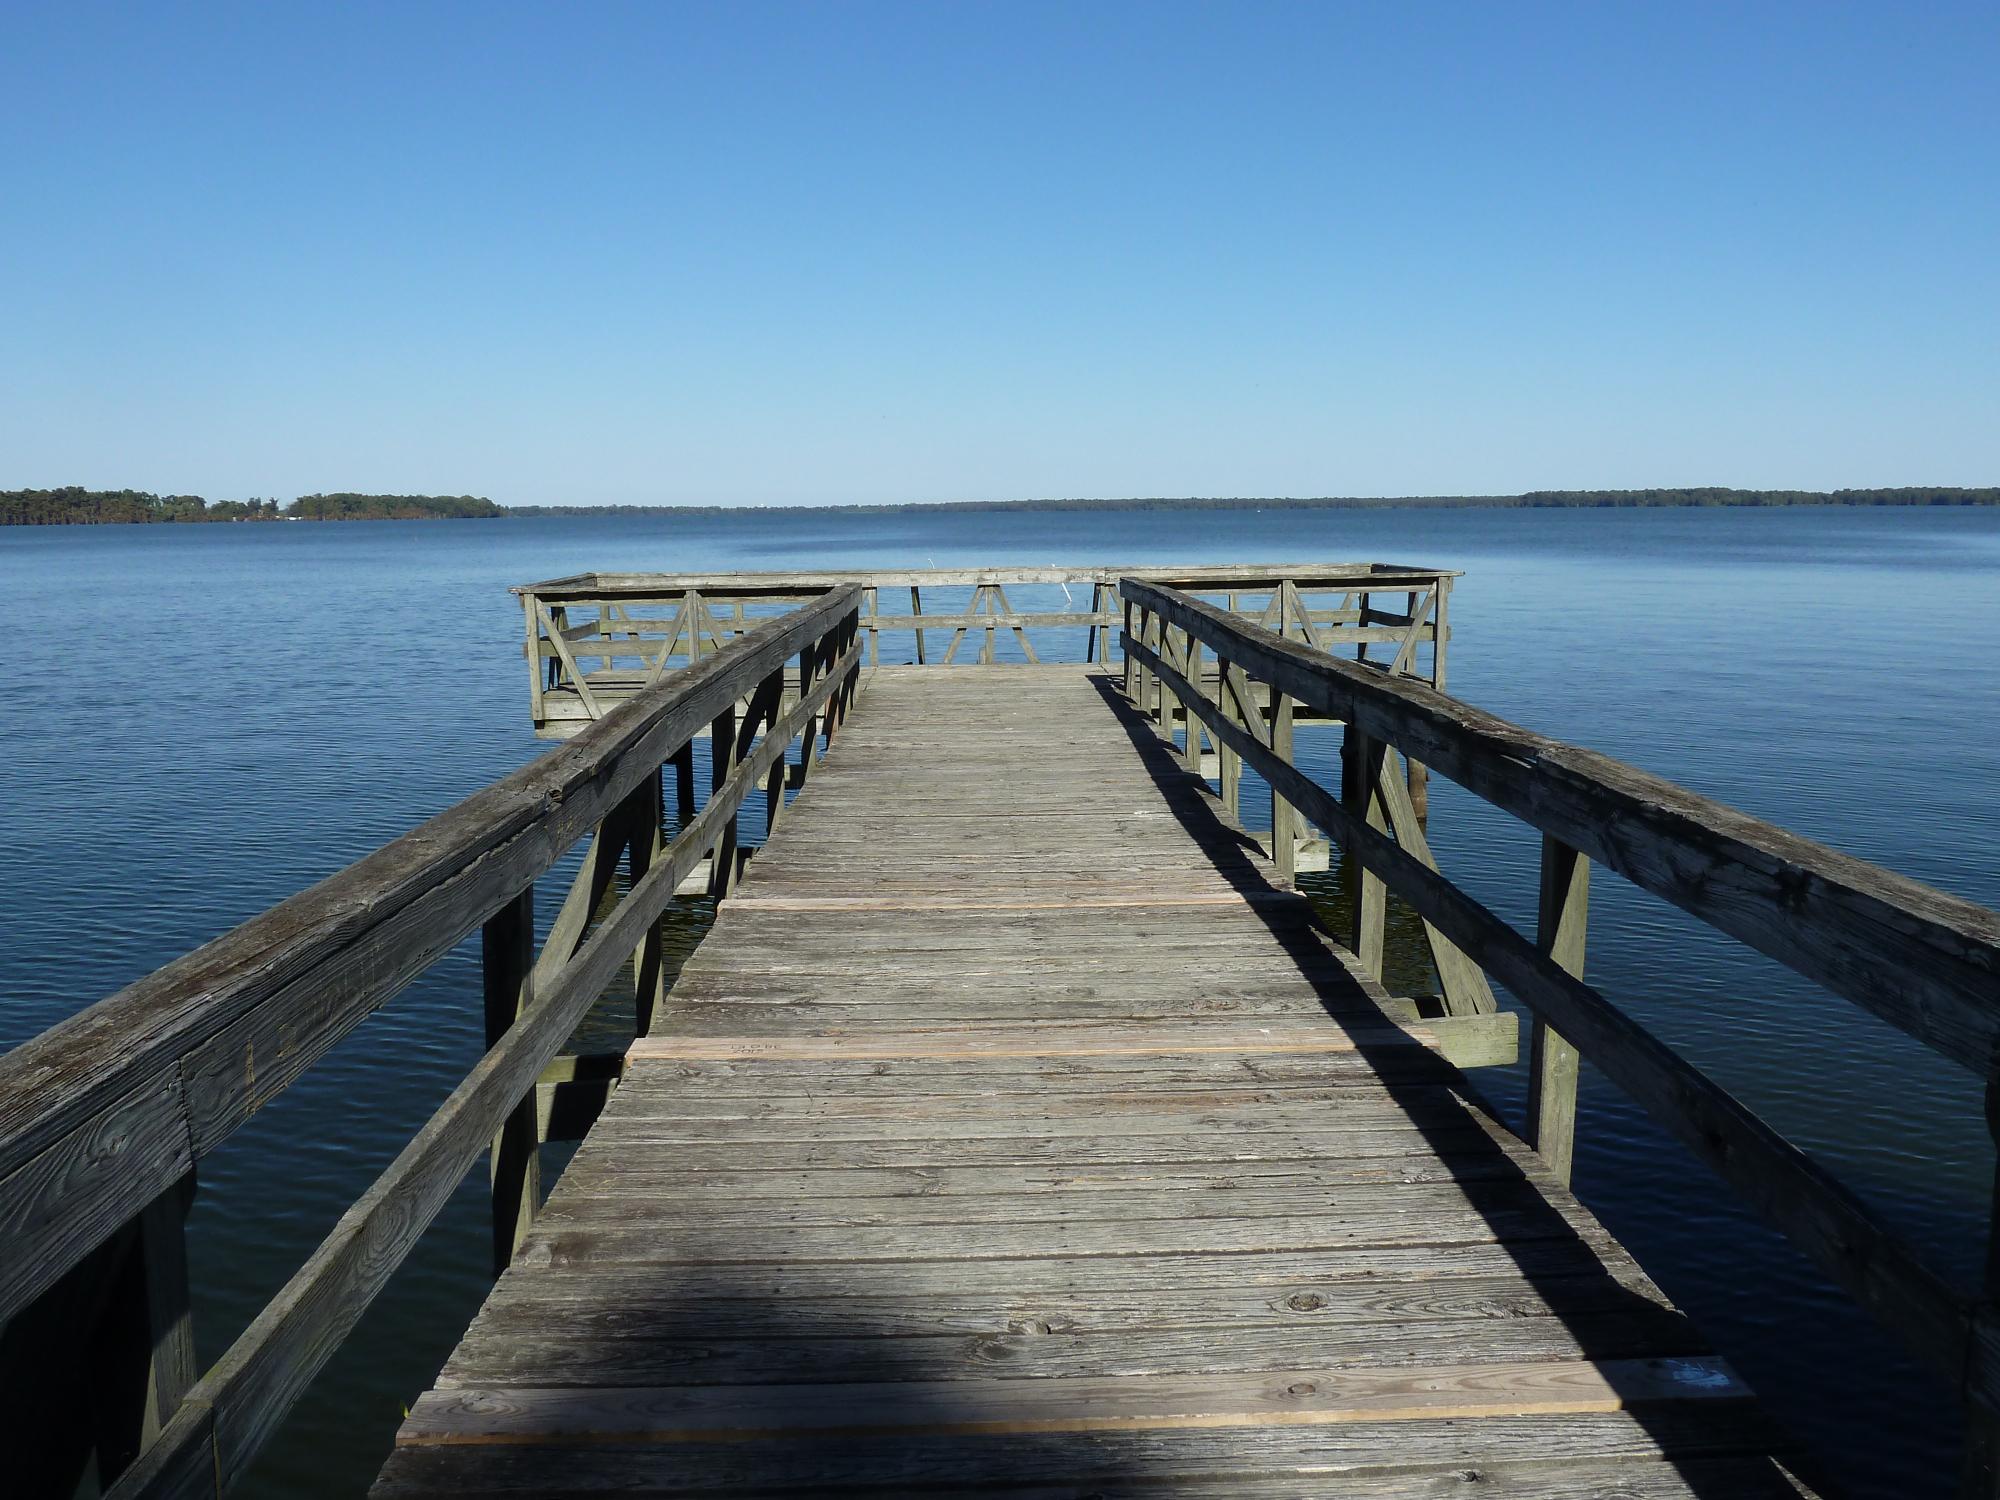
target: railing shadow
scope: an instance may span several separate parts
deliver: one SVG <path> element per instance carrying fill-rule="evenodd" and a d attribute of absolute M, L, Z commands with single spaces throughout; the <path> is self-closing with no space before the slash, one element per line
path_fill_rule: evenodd
<path fill-rule="evenodd" d="M 1558 1319 L 1576 1342 L 1572 1356 L 1589 1362 L 1710 1354 L 1710 1346 L 1609 1236 L 1587 1237 L 1575 1220 L 1597 1227 L 1585 1208 L 1540 1169 L 1529 1147 L 1512 1134 L 1462 1071 L 1432 1052 L 1370 1040 L 1365 1030 L 1355 1034 L 1357 1053 L 1372 1066 L 1384 1090 L 1436 1155 L 1442 1180 L 1456 1182 L 1548 1314 Z M 1246 892 L 1274 890 L 1256 844 L 1228 826 L 1205 779 L 1190 771 L 1153 723 L 1106 675 L 1092 680 L 1191 837 L 1205 849 L 1236 849 L 1217 864 L 1233 886 Z M 1331 1019 L 1344 1023 L 1381 1010 L 1356 978 L 1324 979 L 1328 951 L 1339 947 L 1310 914 L 1309 899 L 1301 893 L 1296 904 L 1265 901 L 1251 905 L 1275 942 L 1295 961 Z M 1623 1408 L 1657 1444 L 1696 1496 L 1735 1499 L 1743 1494 L 1741 1474 L 1719 1479 L 1704 1461 L 1680 1462 L 1672 1450 L 1689 1439 L 1689 1422 L 1672 1404 L 1638 1402 Z M 1734 1412 L 1749 1451 L 1774 1455 L 1825 1497 L 1839 1493 L 1794 1442 L 1759 1413 Z"/>

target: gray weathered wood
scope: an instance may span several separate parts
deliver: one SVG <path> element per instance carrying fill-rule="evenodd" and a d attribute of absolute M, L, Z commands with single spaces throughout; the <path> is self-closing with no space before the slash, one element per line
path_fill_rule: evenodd
<path fill-rule="evenodd" d="M 1528 1137 L 1558 1180 L 1568 1184 L 1572 1168 L 1579 1062 L 1577 1050 L 1548 1024 L 1545 1018 L 1537 1014 L 1532 1025 L 1528 1105 Z M 1536 945 L 1567 972 L 1579 978 L 1583 976 L 1587 933 L 1589 861 L 1558 841 L 1544 837 L 1542 852 Z"/>
<path fill-rule="evenodd" d="M 529 1098 L 510 1111 L 491 1142 L 489 1164 L 492 1222 L 492 1257 L 496 1275 L 508 1265 L 533 1221 L 540 1200 L 539 1145 L 541 1138 L 534 1099 Z M 534 971 L 534 893 L 532 885 L 487 920 L 482 931 L 482 972 L 487 1047 L 500 1041 L 521 1016 L 531 996 L 530 976 Z M 571 943 L 564 962 L 575 952 Z"/>

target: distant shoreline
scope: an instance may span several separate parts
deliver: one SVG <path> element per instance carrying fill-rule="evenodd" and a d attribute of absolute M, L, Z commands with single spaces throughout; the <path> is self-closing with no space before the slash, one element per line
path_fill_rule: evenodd
<path fill-rule="evenodd" d="M 251 523 L 298 521 L 482 519 L 644 515 L 710 517 L 779 510 L 788 515 L 881 515 L 982 512 L 1021 513 L 1275 510 L 1706 508 L 1771 508 L 1801 506 L 2000 506 L 2000 487 L 1904 487 L 1824 492 L 1714 488 L 1539 491 L 1510 495 L 1372 497 L 1184 497 L 927 502 L 793 506 L 646 505 L 498 505 L 484 497 L 339 494 L 302 495 L 281 509 L 274 500 L 209 502 L 197 496 L 162 496 L 136 491 L 99 492 L 68 486 L 60 489 L 0 491 L 0 525 Z"/>
<path fill-rule="evenodd" d="M 1187 497 L 925 502 L 766 507 L 669 505 L 517 506 L 503 507 L 506 517 L 586 515 L 725 515 L 766 509 L 790 514 L 894 514 L 962 512 L 1022 512 L 1315 509 L 1624 508 L 1770 508 L 1796 506 L 2000 506 L 2000 487 L 1904 487 L 1830 492 L 1691 489 L 1540 491 L 1510 495 L 1373 497 Z"/>

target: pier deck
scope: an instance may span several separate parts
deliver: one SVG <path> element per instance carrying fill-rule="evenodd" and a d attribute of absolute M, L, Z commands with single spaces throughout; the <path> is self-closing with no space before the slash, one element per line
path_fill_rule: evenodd
<path fill-rule="evenodd" d="M 375 1493 L 381 1497 L 775 1492 L 1330 1495 L 1701 1496 L 1795 1495 L 1748 1392 L 1537 1156 L 1489 1120 L 1447 1057 L 1513 1045 L 1505 1014 L 1417 1020 L 1342 949 L 1100 669 L 935 667 L 875 671 L 828 756 L 729 898 L 435 1389 L 415 1402 Z"/>

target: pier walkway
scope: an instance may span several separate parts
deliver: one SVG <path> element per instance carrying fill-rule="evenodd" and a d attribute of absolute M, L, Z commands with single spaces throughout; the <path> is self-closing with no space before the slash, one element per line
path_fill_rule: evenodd
<path fill-rule="evenodd" d="M 415 1402 L 375 1493 L 388 1497 L 772 1492 L 1295 1495 L 1794 1496 L 1743 1387 L 1537 1157 L 1482 1114 L 1440 1049 L 1511 1049 L 1511 1015 L 1399 1022 L 1395 1006 L 1099 669 L 894 667 L 872 673 L 828 758 L 734 889 L 435 1389 Z"/>

